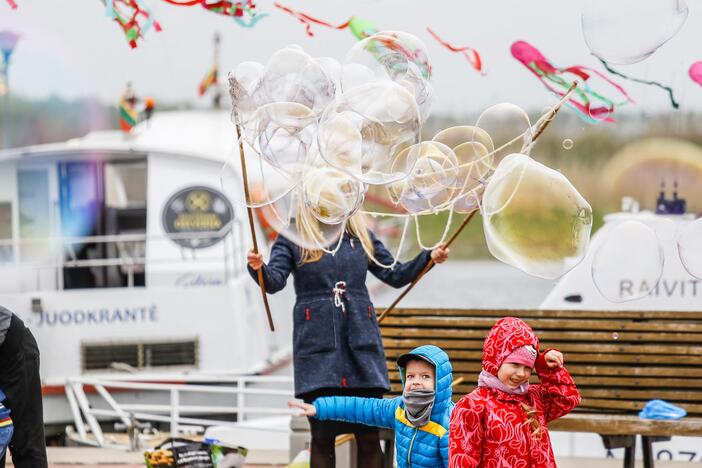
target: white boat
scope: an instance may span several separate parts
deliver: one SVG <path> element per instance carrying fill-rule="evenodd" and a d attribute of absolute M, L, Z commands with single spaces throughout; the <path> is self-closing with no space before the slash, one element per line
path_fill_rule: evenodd
<path fill-rule="evenodd" d="M 679 237 L 696 218 L 692 213 L 666 214 L 635 210 L 609 214 L 604 217 L 605 224 L 593 236 L 586 256 L 583 261 L 572 270 L 562 277 L 540 306 L 545 309 L 618 310 L 660 310 L 697 311 L 702 310 L 702 282 L 690 274 L 684 267 L 679 255 L 678 242 Z M 599 278 L 601 288 L 609 294 L 609 298 L 605 297 L 598 289 L 593 278 L 593 262 L 601 246 L 608 242 L 613 230 L 625 222 L 631 221 L 641 223 L 650 228 L 658 238 L 659 246 L 652 245 L 652 252 L 640 252 L 640 256 L 657 255 L 656 249 L 660 248 L 663 259 L 662 272 L 657 282 L 651 279 L 659 277 L 651 271 L 632 271 L 623 264 L 619 269 L 613 268 Z M 624 205 L 636 207 L 636 203 L 628 202 Z"/>
<path fill-rule="evenodd" d="M 585 259 L 572 270 L 563 276 L 541 304 L 541 309 L 552 309 L 664 311 L 702 311 L 702 282 L 688 273 L 681 261 L 678 246 L 678 238 L 696 218 L 692 213 L 669 214 L 663 205 L 655 212 L 638 210 L 638 203 L 630 199 L 624 199 L 622 212 L 609 214 L 604 217 L 605 224 L 593 236 Z M 633 271 L 624 264 L 619 268 L 613 268 L 600 278 L 600 287 L 610 294 L 608 299 L 597 288 L 593 279 L 593 262 L 600 247 L 609 241 L 615 229 L 623 223 L 630 221 L 642 223 L 656 232 L 664 262 L 658 283 L 651 281 L 651 271 Z M 557 433 L 551 434 L 557 456 L 573 457 L 623 458 L 623 449 L 606 450 L 597 434 Z M 653 446 L 653 453 L 656 460 L 698 463 L 700 459 L 698 447 L 701 439 L 693 437 L 674 437 L 669 441 L 656 442 Z M 641 448 L 639 443 L 637 457 L 642 459 Z M 640 255 L 656 254 L 656 252 L 639 252 Z M 667 201 L 659 197 L 659 202 Z"/>
<path fill-rule="evenodd" d="M 158 113 L 126 134 L 120 131 L 96 132 L 62 143 L 11 149 L 0 152 L 0 304 L 16 313 L 34 333 L 40 347 L 45 420 L 49 431 L 60 431 L 75 419 L 65 395 L 68 378 L 125 380 L 155 383 L 218 383 L 235 381 L 242 376 L 288 373 L 291 348 L 291 294 L 285 293 L 270 297 L 276 331 L 270 332 L 258 288 L 245 270 L 245 255 L 251 244 L 245 209 L 223 194 L 220 175 L 224 161 L 236 154 L 235 130 L 226 111 L 191 111 Z M 122 403 L 144 399 L 143 388 L 120 389 L 114 397 Z M 290 376 L 272 382 L 290 395 L 292 386 Z M 236 400 L 220 395 L 219 406 L 236 407 Z M 264 234 L 257 225 L 260 248 L 265 252 Z M 89 399 L 95 388 L 86 386 Z"/>

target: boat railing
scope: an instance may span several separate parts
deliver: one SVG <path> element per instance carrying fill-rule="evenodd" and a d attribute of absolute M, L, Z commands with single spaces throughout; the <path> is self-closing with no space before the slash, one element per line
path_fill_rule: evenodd
<path fill-rule="evenodd" d="M 13 269 L 34 270 L 38 273 L 36 289 L 41 289 L 39 272 L 54 270 L 57 289 L 63 289 L 63 269 L 84 268 L 118 267 L 127 277 L 127 286 L 132 287 L 134 283 L 134 275 L 143 272 L 148 265 L 211 264 L 213 269 L 223 267 L 225 282 L 242 274 L 245 256 L 242 250 L 244 245 L 243 231 L 240 220 L 233 220 L 219 230 L 156 235 L 143 233 L 131 233 L 115 235 L 0 239 L 0 270 Z M 221 244 L 223 250 L 206 251 L 179 245 L 178 255 L 159 256 L 155 254 L 146 254 L 147 247 L 162 241 L 173 243 L 177 241 L 210 240 L 217 239 L 217 244 Z M 98 258 L 79 258 L 79 250 L 87 245 L 105 245 Z M 23 256 L 21 252 L 29 252 Z"/>
<path fill-rule="evenodd" d="M 76 442 L 87 445 L 125 449 L 138 448 L 141 429 L 153 425 L 167 426 L 171 437 L 201 433 L 209 426 L 245 427 L 255 431 L 255 425 L 247 425 L 252 416 L 260 417 L 288 416 L 294 413 L 283 402 L 293 398 L 292 376 L 256 376 L 248 375 L 205 379 L 208 384 L 196 384 L 139 382 L 106 378 L 71 378 L 65 384 L 65 392 L 75 425 L 69 431 Z M 102 429 L 109 423 L 116 423 L 130 435 L 129 445 L 119 443 Z M 133 401 L 144 401 L 149 403 L 126 402 L 118 396 L 139 393 L 139 398 Z M 192 395 L 198 404 L 183 404 L 185 394 Z M 231 397 L 232 404 L 222 404 L 222 399 L 216 399 L 215 395 Z M 260 404 L 261 396 L 275 403 L 267 406 Z M 249 396 L 255 396 L 258 404 L 249 404 Z"/>

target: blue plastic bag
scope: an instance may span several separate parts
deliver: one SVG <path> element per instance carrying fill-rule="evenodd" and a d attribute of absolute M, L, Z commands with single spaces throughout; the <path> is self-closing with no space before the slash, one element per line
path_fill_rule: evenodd
<path fill-rule="evenodd" d="M 655 399 L 649 401 L 639 413 L 639 418 L 661 420 L 677 420 L 687 415 L 687 412 L 683 409 L 662 400 Z"/>

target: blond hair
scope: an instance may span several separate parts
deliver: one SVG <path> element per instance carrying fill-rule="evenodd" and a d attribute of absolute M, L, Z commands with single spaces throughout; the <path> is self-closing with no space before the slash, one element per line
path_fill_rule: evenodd
<path fill-rule="evenodd" d="M 298 210 L 297 228 L 303 239 L 308 242 L 323 244 L 325 240 L 319 230 L 319 222 L 313 217 L 309 211 L 305 209 Z M 360 240 L 362 248 L 369 258 L 373 255 L 374 250 L 372 241 L 366 225 L 364 217 L 361 213 L 356 213 L 347 220 L 346 229 L 350 235 L 354 236 Z M 317 262 L 322 258 L 324 251 L 320 249 L 310 249 L 300 246 L 300 265 Z"/>
<path fill-rule="evenodd" d="M 539 421 L 537 416 L 537 412 L 535 408 L 524 403 L 521 404 L 521 405 L 527 417 L 526 423 L 530 426 L 531 430 L 531 435 L 532 439 L 537 440 L 541 438 L 543 433 L 543 429 Z"/>

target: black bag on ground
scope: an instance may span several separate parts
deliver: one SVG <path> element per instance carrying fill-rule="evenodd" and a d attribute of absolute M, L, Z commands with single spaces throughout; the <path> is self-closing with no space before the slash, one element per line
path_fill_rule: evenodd
<path fill-rule="evenodd" d="M 171 438 L 154 448 L 144 453 L 147 468 L 214 468 L 210 453 L 209 446 L 201 442 L 180 438 Z"/>

